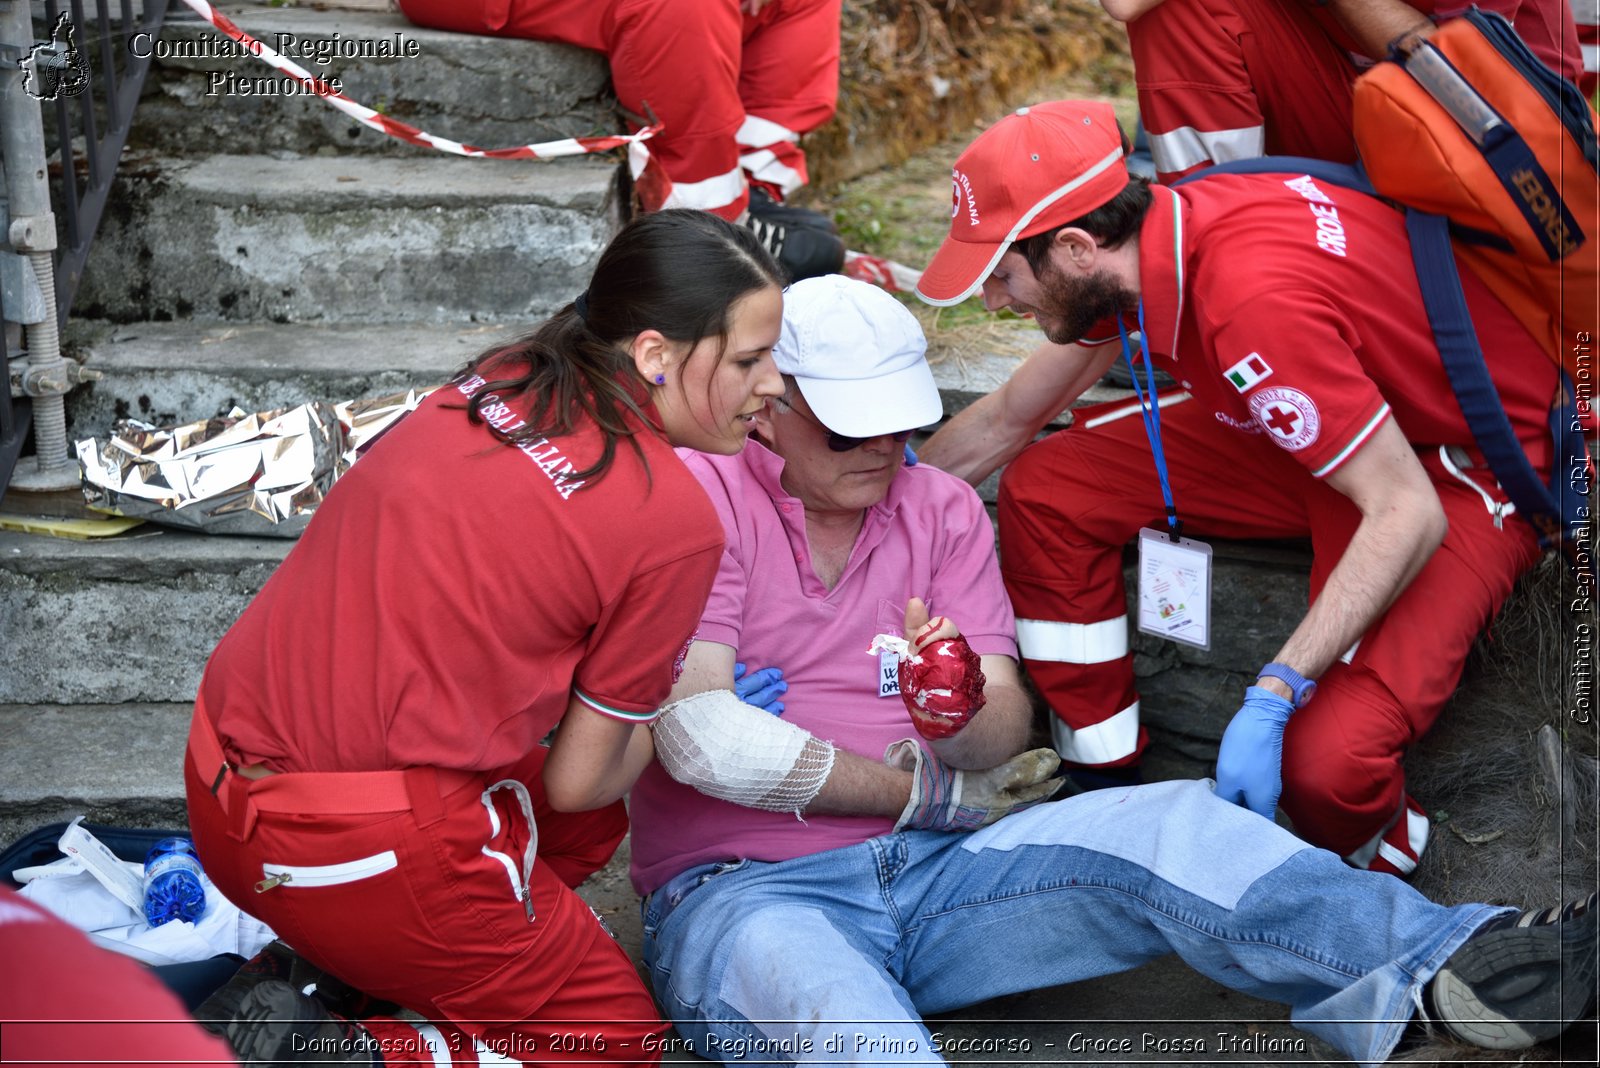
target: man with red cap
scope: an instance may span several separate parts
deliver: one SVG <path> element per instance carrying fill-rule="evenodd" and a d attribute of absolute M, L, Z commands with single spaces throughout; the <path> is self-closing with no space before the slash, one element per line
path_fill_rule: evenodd
<path fill-rule="evenodd" d="M 642 210 L 694 207 L 752 227 L 793 279 L 831 273 L 841 267 L 845 248 L 831 221 L 819 213 L 784 205 L 781 200 L 807 182 L 806 160 L 798 138 L 832 118 L 837 102 L 841 0 L 414 0 L 399 0 L 402 13 L 416 25 L 451 31 L 560 42 L 606 54 L 619 104 L 639 128 L 651 117 L 664 127 L 654 138 L 629 146 L 629 166 Z"/>
<path fill-rule="evenodd" d="M 1117 121 L 1107 105 L 1062 102 L 1021 109 L 984 133 L 955 162 L 952 230 L 917 287 L 924 301 L 948 306 L 981 291 L 986 307 L 1032 314 L 1054 347 L 1030 357 L 1004 386 L 960 414 L 924 448 L 923 458 L 975 483 L 1009 460 L 999 495 L 1000 554 L 1025 666 L 1052 709 L 1056 747 L 1070 764 L 1131 779 L 1143 748 L 1122 578 L 1122 547 L 1165 508 L 1191 535 L 1312 539 L 1311 608 L 1244 695 L 1219 749 L 1217 793 L 1270 818 L 1280 802 L 1301 835 L 1359 867 L 1408 876 L 1428 841 L 1429 818 L 1406 791 L 1401 763 L 1407 747 L 1429 729 L 1456 684 L 1470 646 L 1541 549 L 1489 471 L 1449 387 L 1413 272 L 1403 216 L 1378 200 L 1298 173 L 1217 176 L 1172 189 L 1128 176 Z M 1461 280 L 1482 350 L 1516 436 L 1536 470 L 1548 471 L 1554 457 L 1548 418 L 1559 387 L 1555 365 L 1481 281 L 1465 270 Z M 1118 348 L 1076 343 L 1105 318 L 1140 324 L 1147 352 L 1180 383 L 1142 423 L 1139 403 L 1078 410 L 1075 426 L 1025 449 L 1036 433 L 1103 373 Z"/>
<path fill-rule="evenodd" d="M 1215 163 L 1264 155 L 1296 155 L 1347 163 L 1355 160 L 1352 118 L 1354 81 L 1364 68 L 1384 56 L 1391 41 L 1414 28 L 1460 16 L 1471 4 L 1468 0 L 1100 0 L 1108 14 L 1127 25 L 1141 113 L 1159 181 L 1167 181 Z M 1594 9 L 1593 0 L 1543 0 L 1476 0 L 1477 6 L 1504 16 L 1540 60 L 1569 81 L 1578 82 L 1585 65 L 1572 15 L 1579 4 Z"/>

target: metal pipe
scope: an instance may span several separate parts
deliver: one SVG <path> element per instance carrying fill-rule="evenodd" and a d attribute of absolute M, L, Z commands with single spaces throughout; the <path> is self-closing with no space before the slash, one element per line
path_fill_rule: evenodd
<path fill-rule="evenodd" d="M 66 363 L 61 356 L 55 310 L 54 250 L 57 245 L 55 221 L 50 205 L 43 123 L 38 101 L 23 91 L 23 70 L 0 65 L 0 154 L 4 159 L 4 172 L 10 219 L 6 237 L 11 247 L 24 254 L 45 296 L 44 322 L 24 322 L 28 357 L 24 388 L 35 396 L 33 410 L 36 454 L 33 464 L 21 463 L 12 478 L 13 487 L 37 491 L 66 490 L 79 485 L 75 461 L 67 455 L 63 392 L 67 382 Z M 34 42 L 28 3 L 17 0 L 0 0 L 0 40 L 26 50 Z"/>

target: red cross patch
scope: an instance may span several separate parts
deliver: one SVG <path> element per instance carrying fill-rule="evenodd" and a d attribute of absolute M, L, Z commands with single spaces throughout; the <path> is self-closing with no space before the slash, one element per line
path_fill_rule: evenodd
<path fill-rule="evenodd" d="M 1257 423 L 1271 435 L 1277 444 L 1291 451 L 1305 449 L 1316 441 L 1320 431 L 1320 416 L 1316 406 L 1309 396 L 1296 389 L 1284 387 L 1273 387 L 1258 390 L 1249 396 L 1248 403 Z"/>

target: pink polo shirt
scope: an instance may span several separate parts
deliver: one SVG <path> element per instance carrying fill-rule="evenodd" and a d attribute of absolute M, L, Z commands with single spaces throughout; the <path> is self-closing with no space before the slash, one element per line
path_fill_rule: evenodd
<path fill-rule="evenodd" d="M 1014 618 L 1000 579 L 992 525 L 977 494 L 962 481 L 927 465 L 901 469 L 883 501 L 869 509 L 843 575 L 833 589 L 826 589 L 812 568 L 802 503 L 781 488 L 782 459 L 754 440 L 736 457 L 681 452 L 690 471 L 700 480 L 724 525 L 727 543 L 696 639 L 730 645 L 752 670 L 776 664 L 789 682 L 783 718 L 842 748 L 879 761 L 890 742 L 917 736 L 898 695 L 880 696 L 880 657 L 866 652 L 876 633 L 900 633 L 905 604 L 913 596 L 924 598 L 932 614 L 950 616 L 977 653 L 1016 656 Z M 686 868 L 709 862 L 744 858 L 777 861 L 851 845 L 891 831 L 892 821 L 878 818 L 772 813 L 721 802 L 675 782 L 653 763 L 632 790 L 632 879 L 641 895 L 655 889 Z"/>

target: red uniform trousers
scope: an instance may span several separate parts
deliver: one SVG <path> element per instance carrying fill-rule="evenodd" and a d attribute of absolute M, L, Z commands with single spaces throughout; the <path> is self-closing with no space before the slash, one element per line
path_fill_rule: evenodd
<path fill-rule="evenodd" d="M 1450 525 L 1446 539 L 1416 578 L 1345 659 L 1324 673 L 1314 699 L 1291 718 L 1285 736 L 1282 806 L 1304 839 L 1339 853 L 1356 866 L 1408 875 L 1426 843 L 1428 820 L 1405 792 L 1401 760 L 1408 746 L 1425 733 L 1456 686 L 1468 651 L 1521 575 L 1540 557 L 1532 530 L 1515 518 L 1497 530 L 1483 493 L 1447 473 L 1435 448 L 1418 452 L 1437 489 Z M 1134 683 L 1122 565 L 1123 548 L 1142 526 L 1155 525 L 1165 510 L 1137 403 L 1079 409 L 1077 424 L 1026 449 L 1004 472 L 999 495 L 1000 558 L 1005 583 L 1018 619 L 1019 648 L 1029 675 L 1056 714 L 1056 745 L 1066 759 L 1085 766 L 1135 763 L 1145 742 Z M 1201 400 L 1182 400 L 1161 410 L 1161 431 L 1175 504 L 1186 534 L 1240 538 L 1310 537 L 1314 552 L 1310 595 L 1315 600 L 1360 521 L 1356 507 L 1268 441 L 1227 428 Z M 1230 690 L 1215 697 L 1232 708 L 1244 695 Z M 1472 471 L 1502 501 L 1491 478 Z M 1218 619 L 1214 627 L 1240 626 L 1241 620 Z"/>
<path fill-rule="evenodd" d="M 389 1063 L 497 1063 L 558 1064 L 576 1062 L 656 1063 L 665 1027 L 632 963 L 572 889 L 609 859 L 627 830 L 622 802 L 590 813 L 555 813 L 544 800 L 540 776 L 547 750 L 537 749 L 520 765 L 495 776 L 424 768 L 372 773 L 285 773 L 251 781 L 229 770 L 210 723 L 197 709 L 185 769 L 191 829 L 203 864 L 216 886 L 242 909 L 264 921 L 300 954 L 366 993 L 395 1002 L 426 1019 L 363 1019 Z M 531 828 L 537 844 L 530 878 L 524 875 Z M 288 868 L 290 879 L 261 890 L 257 884 Z"/>
<path fill-rule="evenodd" d="M 841 0 L 772 0 L 754 17 L 742 14 L 738 0 L 400 0 L 405 16 L 418 25 L 460 32 L 557 41 L 605 53 L 620 106 L 641 119 L 652 111 L 665 128 L 648 142 L 630 147 L 630 164 L 644 208 L 696 207 L 736 221 L 748 205 L 746 174 L 786 195 L 807 181 L 805 159 L 797 140 L 832 117 L 837 103 Z"/>
<path fill-rule="evenodd" d="M 1317 21 L 1312 4 L 1291 0 L 1169 0 L 1127 25 L 1140 109 L 1159 180 L 1165 182 L 1213 163 L 1264 155 L 1297 155 L 1342 162 L 1356 159 L 1352 125 L 1354 80 L 1360 72 L 1348 54 Z M 1538 56 L 1563 76 L 1576 81 L 1582 68 L 1566 0 L 1482 0 L 1482 6 L 1514 17 L 1517 30 Z"/>

